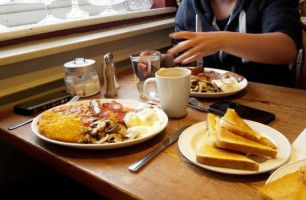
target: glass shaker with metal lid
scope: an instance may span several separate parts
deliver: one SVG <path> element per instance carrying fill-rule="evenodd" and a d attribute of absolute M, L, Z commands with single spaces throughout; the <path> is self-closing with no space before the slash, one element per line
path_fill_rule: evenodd
<path fill-rule="evenodd" d="M 100 92 L 100 86 L 99 77 L 95 67 L 95 61 L 90 59 L 80 58 L 76 58 L 75 60 L 65 63 L 64 66 L 65 72 L 66 74 L 64 79 L 65 81 L 66 92 L 67 92 L 72 95 L 77 95 L 83 97 L 91 96 Z"/>

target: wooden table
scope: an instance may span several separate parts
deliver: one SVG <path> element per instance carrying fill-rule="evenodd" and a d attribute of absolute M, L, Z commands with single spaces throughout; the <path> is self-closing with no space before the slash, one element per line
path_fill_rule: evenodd
<path fill-rule="evenodd" d="M 269 173 L 239 176 L 222 174 L 199 168 L 188 161 L 180 152 L 176 142 L 156 157 L 138 173 L 132 173 L 128 171 L 128 166 L 148 153 L 162 141 L 165 137 L 186 124 L 193 124 L 205 120 L 207 114 L 188 107 L 188 115 L 181 119 L 170 119 L 166 128 L 163 132 L 152 139 L 137 145 L 120 149 L 104 150 L 80 150 L 54 145 L 41 140 L 32 132 L 29 124 L 12 131 L 7 130 L 8 126 L 30 118 L 26 116 L 21 116 L 9 111 L 1 114 L 0 125 L 0 139 L 7 142 L 78 181 L 102 195 L 110 199 L 185 199 L 239 199 L 260 199 L 257 195 L 257 189 L 263 185 L 268 177 Z M 242 92 L 227 99 L 276 113 L 276 119 L 268 125 L 284 134 L 291 144 L 306 126 L 306 91 L 255 83 L 249 83 L 248 87 Z M 120 87 L 118 98 L 140 101 L 133 78 L 131 70 L 122 72 L 118 75 Z M 207 106 L 218 99 L 200 99 Z M 102 93 L 90 98 L 103 98 Z"/>

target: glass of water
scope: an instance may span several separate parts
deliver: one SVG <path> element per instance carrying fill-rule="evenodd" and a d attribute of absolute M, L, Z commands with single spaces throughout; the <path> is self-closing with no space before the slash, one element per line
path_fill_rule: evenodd
<path fill-rule="evenodd" d="M 143 87 L 144 82 L 147 78 L 154 77 L 155 77 L 155 72 L 159 70 L 160 68 L 160 59 L 161 53 L 158 51 L 147 50 L 140 52 L 131 54 L 130 56 L 131 64 L 134 74 L 134 76 L 138 92 L 139 92 L 139 97 L 144 98 Z"/>

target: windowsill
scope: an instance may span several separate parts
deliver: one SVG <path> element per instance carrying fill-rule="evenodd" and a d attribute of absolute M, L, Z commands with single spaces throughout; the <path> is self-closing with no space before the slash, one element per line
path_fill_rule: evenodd
<path fill-rule="evenodd" d="M 0 33 L 0 41 L 10 40 L 17 38 L 30 36 L 35 35 L 62 30 L 93 25 L 112 22 L 130 19 L 159 15 L 170 13 L 175 13 L 176 8 L 172 7 L 167 7 L 163 8 L 159 8 L 143 11 L 134 11 L 124 12 L 120 14 L 117 14 L 113 16 L 91 16 L 87 18 L 82 19 L 74 20 L 59 22 L 55 24 L 39 24 L 20 26 L 10 28 L 7 30 L 2 30 Z"/>
<path fill-rule="evenodd" d="M 6 65 L 27 60 L 41 57 L 45 56 L 69 51 L 103 43 L 144 34 L 145 33 L 157 31 L 163 29 L 169 28 L 174 26 L 174 18 L 168 18 L 166 19 L 162 19 L 150 22 L 136 24 L 128 26 L 124 26 L 107 29 L 100 31 L 96 31 L 88 33 L 84 33 L 60 37 L 48 39 L 41 41 L 36 41 L 0 48 L 0 61 L 1 65 Z"/>
<path fill-rule="evenodd" d="M 27 42 L 0 48 L 0 61 L 1 65 L 6 65 L 27 60 L 69 51 L 103 43 L 139 35 L 150 32 L 156 31 L 174 26 L 174 17 L 169 17 L 167 18 L 127 25 L 118 26 L 100 30 L 57 37 L 41 40 Z M 175 13 L 176 8 L 167 7 L 167 8 L 153 9 L 149 11 L 144 11 L 128 13 L 125 13 L 111 17 L 92 17 L 85 19 L 48 25 L 33 27 L 26 31 L 24 30 L 18 30 L 6 33 L 7 32 L 0 33 L 0 38 L 10 39 L 19 36 L 19 37 L 48 32 L 48 31 L 61 30 L 64 28 L 72 28 L 87 25 L 91 25 L 131 18 L 150 16 L 167 13 Z"/>
<path fill-rule="evenodd" d="M 171 39 L 167 36 L 174 30 L 174 18 L 175 8 L 164 8 L 150 11 L 145 13 L 137 12 L 143 16 L 153 16 L 144 21 L 114 26 L 106 28 L 49 38 L 34 40 L 4 47 L 0 47 L 0 110 L 7 109 L 11 109 L 14 104 L 32 98 L 36 95 L 42 95 L 54 91 L 63 90 L 63 80 L 64 74 L 62 65 L 66 62 L 72 59 L 80 56 L 96 60 L 98 72 L 101 76 L 101 70 L 102 56 L 107 52 L 112 52 L 115 56 L 116 67 L 128 67 L 127 61 L 131 52 L 147 49 L 159 49 L 168 48 L 171 44 Z M 100 24 L 106 21 L 105 17 L 94 17 L 71 23 L 79 24 Z M 28 31 L 39 34 L 38 30 L 45 32 L 50 28 L 46 26 L 41 26 Z M 119 19 L 135 18 L 135 15 L 131 16 L 125 16 L 119 15 L 117 19 L 113 18 L 114 22 Z M 154 15 L 169 13 L 169 15 L 162 15 L 162 18 L 154 18 Z M 0 39 L 2 35 L 7 33 L 0 33 Z M 107 21 L 111 20 L 108 17 Z"/>

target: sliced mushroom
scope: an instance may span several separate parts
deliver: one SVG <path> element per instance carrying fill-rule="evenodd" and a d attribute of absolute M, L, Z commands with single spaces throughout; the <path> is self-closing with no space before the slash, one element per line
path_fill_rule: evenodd
<path fill-rule="evenodd" d="M 122 142 L 122 135 L 118 134 L 110 134 L 107 140 L 109 143 L 115 143 Z"/>
<path fill-rule="evenodd" d="M 105 136 L 97 140 L 98 139 L 92 138 L 91 139 L 91 143 L 96 144 L 102 144 L 106 142 L 109 138 L 110 135 L 108 135 L 106 134 Z"/>
<path fill-rule="evenodd" d="M 139 137 L 139 133 L 137 132 L 131 131 L 124 136 L 127 138 L 129 139 L 127 140 L 132 140 L 138 138 Z"/>
<path fill-rule="evenodd" d="M 91 128 L 89 134 L 91 135 L 89 136 L 95 137 L 96 136 L 98 132 L 97 128 Z"/>
<path fill-rule="evenodd" d="M 109 134 L 113 132 L 118 126 L 118 123 L 114 125 L 115 126 L 109 127 L 109 128 L 105 130 L 105 134 Z"/>
<path fill-rule="evenodd" d="M 106 129 L 106 125 L 105 121 L 99 121 L 99 123 L 97 125 L 97 130 L 100 132 L 104 131 L 105 127 Z"/>

